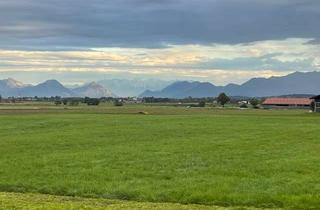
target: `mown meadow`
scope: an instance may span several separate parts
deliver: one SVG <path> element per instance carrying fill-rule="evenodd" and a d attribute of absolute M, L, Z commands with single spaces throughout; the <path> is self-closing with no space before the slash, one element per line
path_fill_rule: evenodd
<path fill-rule="evenodd" d="M 302 111 L 244 110 L 234 109 L 166 107 L 136 105 L 131 107 L 108 107 L 59 109 L 42 107 L 33 109 L 26 107 L 17 109 L 7 108 L 0 109 L 0 192 L 36 193 L 65 196 L 76 196 L 89 198 L 127 200 L 141 202 L 195 204 L 230 207 L 236 206 L 268 208 L 320 209 L 320 115 Z"/>

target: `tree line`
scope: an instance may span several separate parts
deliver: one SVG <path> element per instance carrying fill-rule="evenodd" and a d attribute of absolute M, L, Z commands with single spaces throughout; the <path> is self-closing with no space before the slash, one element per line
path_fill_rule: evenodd
<path fill-rule="evenodd" d="M 207 103 L 216 103 L 224 107 L 227 103 L 235 104 L 242 100 L 248 102 L 240 104 L 240 108 L 248 108 L 248 104 L 257 109 L 262 101 L 257 98 L 239 97 L 238 98 L 234 97 L 229 97 L 226 93 L 222 93 L 217 97 L 211 97 L 197 98 L 189 97 L 181 99 L 167 98 L 146 97 L 142 98 L 135 98 L 135 103 L 173 103 L 190 104 L 191 107 L 205 107 Z M 90 106 L 96 106 L 103 102 L 109 102 L 114 104 L 114 106 L 123 106 L 124 104 L 133 100 L 134 99 L 130 97 L 124 98 L 115 98 L 109 97 L 97 98 L 83 97 L 85 98 L 78 97 L 64 98 L 59 96 L 49 97 L 11 97 L 4 99 L 0 96 L 0 102 L 16 103 L 21 102 L 31 101 L 44 102 L 52 102 L 57 106 L 61 105 L 78 106 L 80 103 L 89 105 Z"/>
<path fill-rule="evenodd" d="M 197 98 L 189 97 L 181 99 L 165 98 L 145 97 L 141 100 L 145 103 L 180 103 L 184 104 L 189 103 L 194 103 L 189 106 L 194 107 L 205 107 L 207 103 L 216 103 L 222 106 L 223 107 L 227 104 L 229 103 L 234 104 L 238 103 L 240 101 L 244 101 L 247 103 L 241 103 L 240 106 L 242 108 L 248 108 L 248 104 L 249 104 L 254 108 L 259 108 L 259 104 L 261 103 L 261 100 L 257 98 L 241 97 L 230 97 L 225 93 L 220 93 L 218 97 L 213 97 Z"/>

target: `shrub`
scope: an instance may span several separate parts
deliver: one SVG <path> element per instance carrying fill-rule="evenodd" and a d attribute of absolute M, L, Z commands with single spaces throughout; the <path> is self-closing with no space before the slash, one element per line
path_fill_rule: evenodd
<path fill-rule="evenodd" d="M 198 107 L 205 107 L 206 103 L 205 101 L 201 101 L 198 103 Z"/>
<path fill-rule="evenodd" d="M 114 106 L 123 106 L 123 102 L 119 101 L 120 100 L 115 100 L 114 102 Z"/>
<path fill-rule="evenodd" d="M 62 104 L 63 103 L 59 100 L 58 100 L 53 103 L 57 106 Z"/>
<path fill-rule="evenodd" d="M 79 101 L 77 100 L 71 100 L 69 104 L 71 106 L 78 106 L 79 105 Z"/>
<path fill-rule="evenodd" d="M 96 98 L 86 98 L 86 100 L 85 101 L 87 105 L 92 106 L 96 106 L 100 104 L 100 100 Z"/>
<path fill-rule="evenodd" d="M 138 111 L 138 114 L 147 115 L 150 113 L 144 111 L 140 111 L 139 113 Z"/>
<path fill-rule="evenodd" d="M 240 108 L 248 108 L 248 105 L 246 103 L 242 103 L 240 106 Z"/>

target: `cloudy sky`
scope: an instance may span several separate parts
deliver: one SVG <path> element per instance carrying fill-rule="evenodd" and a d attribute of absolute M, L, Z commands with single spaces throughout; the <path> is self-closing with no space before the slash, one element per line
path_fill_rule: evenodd
<path fill-rule="evenodd" d="M 35 83 L 48 79 L 58 79 L 63 82 L 71 84 L 111 78 L 155 78 L 169 80 L 175 79 L 209 81 L 215 84 L 240 83 L 252 77 L 266 77 L 283 75 L 296 71 L 320 71 L 320 0 L 146 0 L 9 0 L 0 0 L 0 78 L 12 77 L 30 83 Z"/>

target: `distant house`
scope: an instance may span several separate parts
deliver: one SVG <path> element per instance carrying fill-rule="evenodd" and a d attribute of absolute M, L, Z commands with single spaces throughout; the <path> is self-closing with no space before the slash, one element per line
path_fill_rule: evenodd
<path fill-rule="evenodd" d="M 238 103 L 239 105 L 244 104 L 249 104 L 251 102 L 244 100 L 240 101 L 238 101 Z"/>
<path fill-rule="evenodd" d="M 306 98 L 285 98 L 277 97 L 273 97 L 271 98 L 267 98 L 262 104 L 264 108 L 294 108 L 309 109 L 311 105 L 312 101 L 312 99 Z"/>
<path fill-rule="evenodd" d="M 320 112 L 320 95 L 316 96 L 309 98 L 312 100 L 311 107 L 313 112 Z"/>

